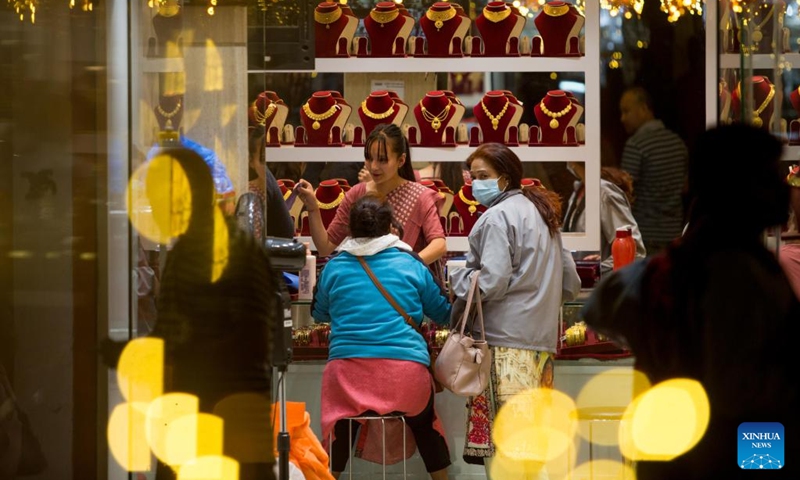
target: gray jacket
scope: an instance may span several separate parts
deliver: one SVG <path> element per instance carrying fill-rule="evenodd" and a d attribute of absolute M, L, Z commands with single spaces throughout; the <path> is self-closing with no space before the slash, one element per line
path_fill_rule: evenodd
<path fill-rule="evenodd" d="M 470 277 L 476 270 L 480 270 L 479 283 L 482 295 L 486 337 L 490 345 L 540 351 L 555 352 L 558 341 L 559 310 L 562 302 L 574 299 L 580 289 L 580 281 L 571 255 L 563 248 L 560 234 L 550 235 L 546 224 L 533 203 L 516 189 L 501 195 L 476 222 L 469 236 L 469 249 L 465 268 L 454 269 L 451 273 L 451 287 L 460 301 L 454 307 L 454 316 L 465 302 L 470 283 Z"/>

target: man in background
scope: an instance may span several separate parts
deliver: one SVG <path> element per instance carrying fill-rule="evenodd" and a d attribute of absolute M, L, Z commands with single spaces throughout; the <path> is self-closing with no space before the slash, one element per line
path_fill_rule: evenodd
<path fill-rule="evenodd" d="M 648 93 L 642 87 L 633 87 L 624 92 L 620 101 L 621 121 L 626 131 L 630 136 L 625 145 L 622 157 L 621 167 L 633 177 L 637 198 L 631 209 L 641 232 L 648 256 L 653 255 L 664 249 L 668 243 L 681 234 L 683 226 L 683 216 L 681 195 L 686 175 L 688 152 L 686 146 L 679 136 L 665 127 L 662 121 L 655 118 L 652 101 Z"/>

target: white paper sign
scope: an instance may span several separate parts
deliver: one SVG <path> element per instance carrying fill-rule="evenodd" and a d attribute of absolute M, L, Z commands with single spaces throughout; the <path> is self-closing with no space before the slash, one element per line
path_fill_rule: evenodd
<path fill-rule="evenodd" d="M 404 98 L 404 82 L 395 80 L 371 80 L 371 92 L 382 90 L 390 90 L 395 92 L 401 99 Z"/>

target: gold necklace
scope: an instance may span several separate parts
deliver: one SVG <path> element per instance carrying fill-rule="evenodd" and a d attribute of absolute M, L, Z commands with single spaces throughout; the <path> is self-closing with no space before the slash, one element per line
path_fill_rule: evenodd
<path fill-rule="evenodd" d="M 175 107 L 171 112 L 167 112 L 161 107 L 160 103 L 156 105 L 156 109 L 159 114 L 163 116 L 166 121 L 165 126 L 166 129 L 172 129 L 173 125 L 171 119 L 173 117 L 179 112 L 182 106 L 181 100 L 178 101 Z"/>
<path fill-rule="evenodd" d="M 330 24 L 335 23 L 340 18 L 342 14 L 342 10 L 337 5 L 336 9 L 330 12 L 320 12 L 315 9 L 314 14 L 315 21 L 326 26 L 325 28 L 328 29 L 330 28 Z"/>
<path fill-rule="evenodd" d="M 325 210 L 329 210 L 337 207 L 343 200 L 345 196 L 344 191 L 340 191 L 339 195 L 333 201 L 326 203 L 322 202 L 317 199 L 317 201 L 319 208 Z"/>
<path fill-rule="evenodd" d="M 400 13 L 397 9 L 386 12 L 384 12 L 373 10 L 370 11 L 370 17 L 375 21 L 380 24 L 381 28 L 383 28 L 385 23 L 389 23 L 396 19 Z"/>
<path fill-rule="evenodd" d="M 369 110 L 367 106 L 367 101 L 365 100 L 361 102 L 361 108 L 364 114 L 368 117 L 377 120 L 385 119 L 392 115 L 394 111 L 395 102 L 393 100 L 391 106 L 385 112 L 379 113 L 375 113 Z"/>
<path fill-rule="evenodd" d="M 482 99 L 480 102 L 484 112 L 490 119 L 492 124 L 492 128 L 497 131 L 500 120 L 506 112 L 510 103 L 510 99 L 506 99 L 506 103 L 501 110 L 496 116 L 492 115 L 492 114 L 486 106 Z"/>
<path fill-rule="evenodd" d="M 767 14 L 764 19 L 760 24 L 754 25 L 754 31 L 752 35 L 752 40 L 755 42 L 759 42 L 762 40 L 763 36 L 761 29 L 771 18 L 773 15 L 775 7 L 774 3 L 770 8 Z"/>
<path fill-rule="evenodd" d="M 566 4 L 565 5 L 553 6 L 546 4 L 544 6 L 544 13 L 551 17 L 557 17 L 562 16 L 568 13 L 570 9 L 570 5 Z"/>
<path fill-rule="evenodd" d="M 560 111 L 555 113 L 549 110 L 545 105 L 544 100 L 540 101 L 540 109 L 546 116 L 551 117 L 549 124 L 550 128 L 554 129 L 558 128 L 559 124 L 557 119 L 563 116 L 569 112 L 572 108 L 572 102 L 569 103 L 564 109 Z"/>
<path fill-rule="evenodd" d="M 180 6 L 177 2 L 177 0 L 160 0 L 158 6 L 158 14 L 164 17 L 171 17 L 177 14 L 180 10 Z"/>
<path fill-rule="evenodd" d="M 438 31 L 444 26 L 444 22 L 450 20 L 456 16 L 457 12 L 455 8 L 451 5 L 447 10 L 441 11 L 436 11 L 430 9 L 426 11 L 426 16 L 429 20 L 434 22 L 434 25 Z"/>
<path fill-rule="evenodd" d="M 496 11 L 488 10 L 488 6 L 483 8 L 483 16 L 488 20 L 494 23 L 500 22 L 506 19 L 511 13 L 511 9 L 507 7 L 500 11 Z"/>
<path fill-rule="evenodd" d="M 266 124 L 266 120 L 271 117 L 276 110 L 276 104 L 271 103 L 266 107 L 265 111 L 262 115 L 255 102 L 251 107 L 253 112 L 253 116 L 258 124 L 263 126 Z"/>
<path fill-rule="evenodd" d="M 462 189 L 460 189 L 458 193 L 459 198 L 468 206 L 468 211 L 472 217 L 477 210 L 477 208 L 480 204 L 480 202 L 474 200 L 470 200 L 465 197 Z"/>
<path fill-rule="evenodd" d="M 307 101 L 302 107 L 303 111 L 310 119 L 314 120 L 312 127 L 314 130 L 318 130 L 320 127 L 320 121 L 325 120 L 333 116 L 340 108 L 339 104 L 335 104 L 326 111 L 320 114 L 318 114 L 312 111 Z"/>
<path fill-rule="evenodd" d="M 774 85 L 770 85 L 768 94 L 765 99 L 759 107 L 753 113 L 753 118 L 752 122 L 754 127 L 758 128 L 762 127 L 763 121 L 760 115 L 766 108 L 774 97 L 775 91 Z"/>
<path fill-rule="evenodd" d="M 445 107 L 439 114 L 435 115 L 433 114 L 425 108 L 421 99 L 419 103 L 421 108 L 421 112 L 424 119 L 430 123 L 435 132 L 439 132 L 438 131 L 442 124 L 442 121 L 446 119 L 449 113 L 452 103 L 448 98 L 448 103 Z"/>

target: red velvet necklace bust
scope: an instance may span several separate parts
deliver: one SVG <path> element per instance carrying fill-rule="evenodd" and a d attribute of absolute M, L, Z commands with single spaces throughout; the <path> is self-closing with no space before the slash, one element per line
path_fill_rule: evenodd
<path fill-rule="evenodd" d="M 404 118 L 400 116 L 402 106 L 397 104 L 387 91 L 383 90 L 373 92 L 362 102 L 358 110 L 358 114 L 364 128 L 364 134 L 366 138 L 376 126 L 383 123 L 393 123 L 400 126 Z"/>
<path fill-rule="evenodd" d="M 436 2 L 427 10 L 425 15 L 420 18 L 420 25 L 427 41 L 427 55 L 435 57 L 447 57 L 456 54 L 460 55 L 463 49 L 463 41 L 469 29 L 471 21 L 467 16 L 460 15 L 454 5 L 447 2 Z M 462 49 L 455 52 L 453 48 L 454 40 L 461 45 Z"/>
<path fill-rule="evenodd" d="M 481 214 L 486 211 L 486 207 L 478 202 L 473 196 L 471 190 L 471 182 L 463 185 L 459 191 L 454 197 L 453 205 L 458 213 L 463 227 L 459 233 L 457 228 L 455 232 L 464 235 L 468 235 Z M 454 228 L 451 222 L 451 232 Z"/>
<path fill-rule="evenodd" d="M 342 108 L 330 92 L 326 91 L 324 92 L 315 92 L 312 96 L 302 107 L 300 113 L 301 122 L 305 128 L 306 138 L 306 144 L 319 146 L 320 145 L 327 146 L 330 141 L 331 131 L 342 111 Z"/>
<path fill-rule="evenodd" d="M 450 126 L 457 110 L 450 99 L 443 91 L 433 91 L 427 93 L 423 99 L 414 107 L 414 114 L 420 130 L 420 145 L 427 146 L 438 146 L 442 144 L 447 125 Z"/>
<path fill-rule="evenodd" d="M 358 24 L 358 19 L 351 15 L 347 15 L 339 3 L 325 1 L 319 4 L 314 10 L 316 56 L 320 58 L 327 58 L 339 56 L 349 56 L 349 49 Z"/>
<path fill-rule="evenodd" d="M 541 133 L 541 144 L 548 145 L 562 145 L 566 143 L 566 133 L 567 127 L 576 127 L 582 113 L 583 109 L 575 99 L 562 90 L 553 90 L 548 92 L 544 98 L 534 107 L 534 113 L 538 123 Z"/>
<path fill-rule="evenodd" d="M 482 143 L 488 143 L 492 142 L 505 143 L 509 140 L 508 135 L 508 130 L 510 126 L 518 126 L 522 113 L 522 107 L 512 102 L 505 92 L 498 90 L 494 90 L 486 93 L 478 105 L 473 109 L 473 113 L 480 127 L 482 136 Z"/>
<path fill-rule="evenodd" d="M 525 25 L 525 17 L 514 13 L 510 5 L 500 1 L 490 1 L 476 19 L 476 25 L 483 42 L 483 56 L 507 56 L 510 51 L 510 40 L 514 38 L 518 39 Z"/>
<path fill-rule="evenodd" d="M 179 130 L 182 118 L 183 108 L 183 95 L 176 95 L 174 96 L 161 96 L 158 103 L 154 109 L 154 113 L 156 117 L 160 130 Z"/>
<path fill-rule="evenodd" d="M 557 56 L 576 56 L 580 55 L 579 47 L 581 30 L 586 20 L 572 4 L 559 0 L 555 0 L 545 4 L 540 13 L 535 17 L 534 22 L 541 38 L 541 52 L 532 51 L 532 55 Z"/>
<path fill-rule="evenodd" d="M 182 57 L 179 46 L 183 28 L 183 18 L 181 5 L 175 0 L 167 0 L 159 3 L 158 11 L 152 20 L 158 47 L 157 56 L 166 58 Z"/>
<path fill-rule="evenodd" d="M 753 109 L 751 116 L 748 120 L 755 127 L 771 130 L 771 124 L 773 120 L 775 88 L 768 77 L 764 76 L 752 76 L 753 100 Z M 737 120 L 739 120 L 741 101 L 741 81 L 732 95 L 731 104 L 732 109 Z"/>
<path fill-rule="evenodd" d="M 377 4 L 364 19 L 364 26 L 368 34 L 370 45 L 370 56 L 377 57 L 405 56 L 405 47 L 407 39 L 414 25 L 414 18 L 408 15 L 403 15 L 395 2 L 388 2 L 384 1 Z"/>
<path fill-rule="evenodd" d="M 336 179 L 327 180 L 321 181 L 315 193 L 323 223 L 326 229 L 333 220 L 336 214 L 338 208 L 345 196 L 345 192 L 339 183 Z"/>

